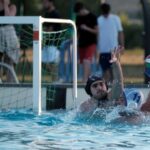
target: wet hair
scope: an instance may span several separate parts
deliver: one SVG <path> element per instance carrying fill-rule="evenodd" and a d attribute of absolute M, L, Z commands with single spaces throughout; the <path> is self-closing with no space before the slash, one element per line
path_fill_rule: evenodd
<path fill-rule="evenodd" d="M 86 83 L 85 90 L 88 95 L 92 96 L 91 89 L 91 87 L 92 83 L 93 83 L 97 81 L 104 81 L 104 80 L 101 76 L 97 75 L 91 75 L 90 77 L 89 75 L 87 82 Z M 107 83 L 106 86 L 108 89 Z"/>
<path fill-rule="evenodd" d="M 102 15 L 103 14 L 104 15 L 108 15 L 111 9 L 110 5 L 108 3 L 104 3 L 100 5 Z"/>
<path fill-rule="evenodd" d="M 84 7 L 84 4 L 81 2 L 77 2 L 74 7 L 74 11 L 75 13 L 79 13 L 81 9 L 85 8 Z"/>

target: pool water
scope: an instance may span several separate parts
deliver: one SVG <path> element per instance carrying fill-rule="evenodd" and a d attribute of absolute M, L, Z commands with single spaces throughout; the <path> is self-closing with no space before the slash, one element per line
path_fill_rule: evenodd
<path fill-rule="evenodd" d="M 91 149 L 96 150 L 142 150 L 150 150 L 150 121 L 149 117 L 145 117 L 145 121 L 133 123 L 124 121 L 114 121 L 114 119 L 109 119 L 111 115 L 108 116 L 107 119 L 103 116 L 107 114 L 104 110 L 98 111 L 97 115 L 87 116 L 76 115 L 76 111 L 72 111 L 56 110 L 50 112 L 44 113 L 40 116 L 35 115 L 32 111 L 22 110 L 17 111 L 15 110 L 4 112 L 0 112 L 0 150 L 54 150 L 87 150 Z"/>

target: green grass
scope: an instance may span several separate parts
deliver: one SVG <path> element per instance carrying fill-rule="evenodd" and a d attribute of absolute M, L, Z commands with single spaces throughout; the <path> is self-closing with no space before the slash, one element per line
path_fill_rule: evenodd
<path fill-rule="evenodd" d="M 123 55 L 121 57 L 122 71 L 123 69 L 124 81 L 126 83 L 144 83 L 144 50 L 139 48 L 135 48 L 137 49 L 125 50 L 125 51 Z"/>
<path fill-rule="evenodd" d="M 124 82 L 127 83 L 143 83 L 144 81 L 144 50 L 139 48 L 134 48 L 136 49 L 125 50 L 123 55 L 121 57 L 121 62 L 124 78 Z M 16 67 L 16 70 L 19 80 L 25 82 L 31 82 L 32 78 L 32 62 L 31 55 L 32 55 L 31 51 L 28 51 L 28 60 L 29 60 L 27 64 L 24 65 L 21 61 Z M 46 73 L 44 77 L 43 75 L 43 79 L 46 81 L 50 81 L 51 80 L 49 74 L 47 76 Z"/>

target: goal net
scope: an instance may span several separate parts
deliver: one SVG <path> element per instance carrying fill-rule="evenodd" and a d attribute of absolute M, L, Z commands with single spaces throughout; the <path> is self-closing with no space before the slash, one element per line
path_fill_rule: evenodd
<path fill-rule="evenodd" d="M 64 78 L 69 74 L 70 81 L 73 86 L 73 100 L 77 97 L 77 67 L 76 38 L 76 29 L 75 25 L 71 20 L 59 19 L 45 19 L 41 17 L 0 17 L 0 110 L 17 109 L 32 109 L 40 114 L 42 109 L 57 108 L 61 107 L 64 104 L 61 104 L 61 97 L 65 91 L 62 87 L 61 81 L 65 81 Z M 53 26 L 58 25 L 60 26 L 59 30 L 54 30 L 46 28 L 45 25 L 48 26 Z M 70 63 L 69 72 L 66 76 L 66 63 Z M 60 102 L 55 102 L 58 100 L 55 100 L 60 98 Z"/>

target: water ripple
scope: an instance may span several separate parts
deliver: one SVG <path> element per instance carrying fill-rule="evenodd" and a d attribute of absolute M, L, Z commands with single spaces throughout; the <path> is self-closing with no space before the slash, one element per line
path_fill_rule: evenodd
<path fill-rule="evenodd" d="M 132 124 L 125 122 L 110 122 L 106 122 L 106 116 L 108 112 L 101 114 L 97 112 L 92 116 L 87 116 L 77 115 L 76 111 L 72 111 L 56 110 L 44 113 L 40 117 L 30 111 L 21 110 L 23 111 L 17 111 L 13 110 L 13 111 L 4 112 L 0 112 L 0 149 L 9 150 L 24 150 L 28 149 L 37 150 L 71 150 L 69 149 L 76 150 L 91 149 L 98 150 L 102 149 L 104 150 L 113 149 L 117 149 L 121 150 L 126 149 L 140 149 L 144 147 L 149 147 L 150 142 L 150 127 L 146 117 L 146 122 L 138 124 Z"/>

